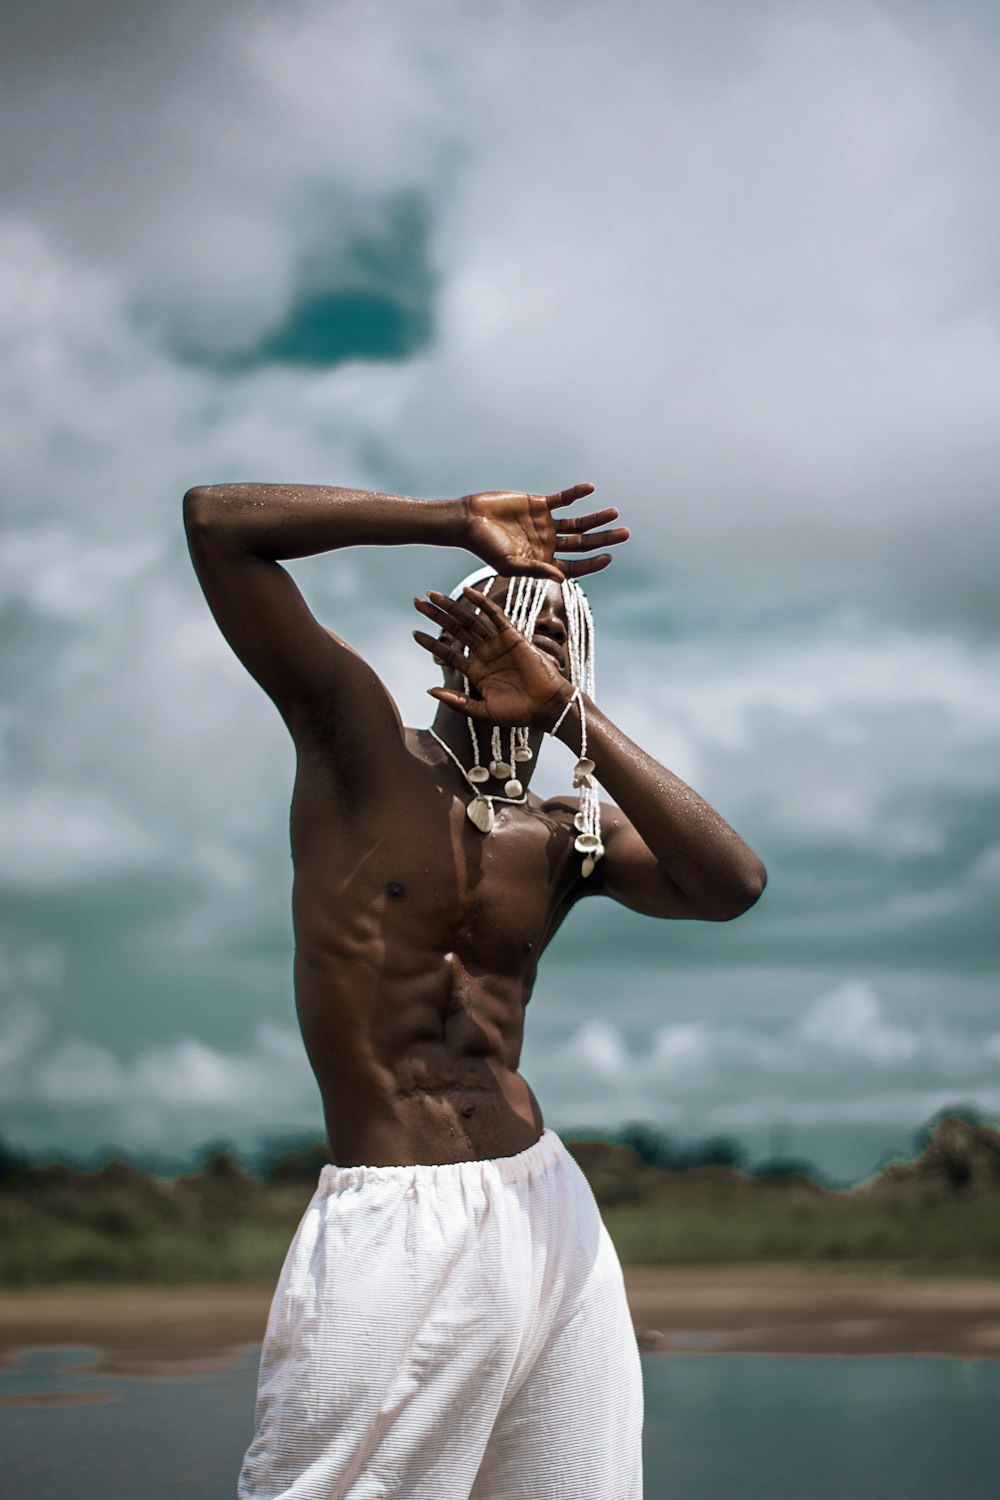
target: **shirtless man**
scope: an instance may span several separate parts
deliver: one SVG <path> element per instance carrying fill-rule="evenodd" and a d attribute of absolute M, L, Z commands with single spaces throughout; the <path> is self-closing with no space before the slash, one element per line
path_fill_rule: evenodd
<path fill-rule="evenodd" d="M 469 819 L 470 714 L 486 746 L 493 726 L 526 726 L 533 757 L 516 768 L 525 790 L 547 731 L 580 753 L 580 702 L 572 701 L 562 580 L 602 570 L 628 535 L 611 507 L 586 516 L 557 515 L 594 490 L 585 484 L 548 496 L 501 492 L 434 501 L 316 486 L 237 484 L 195 488 L 185 496 L 185 523 L 195 570 L 226 640 L 281 713 L 298 751 L 291 821 L 296 1004 L 306 1048 L 322 1094 L 331 1160 L 294 1239 L 274 1298 L 262 1355 L 255 1438 L 241 1471 L 240 1500 L 466 1500 L 641 1500 L 641 1381 L 619 1263 L 584 1178 L 544 1120 L 519 1066 L 525 1014 L 541 955 L 577 899 L 602 894 L 650 917 L 727 921 L 760 896 L 766 875 L 754 853 L 696 793 L 625 736 L 584 694 L 588 752 L 609 802 L 601 804 L 604 855 L 586 878 L 574 847 L 576 796 L 497 803 L 495 827 L 485 836 Z M 351 647 L 316 621 L 281 561 L 356 545 L 421 544 L 469 550 L 500 575 L 485 589 L 413 600 L 436 633 L 413 633 L 445 671 L 433 731 L 404 727 L 386 686 Z M 501 610 L 510 575 L 550 579 L 530 644 Z"/>

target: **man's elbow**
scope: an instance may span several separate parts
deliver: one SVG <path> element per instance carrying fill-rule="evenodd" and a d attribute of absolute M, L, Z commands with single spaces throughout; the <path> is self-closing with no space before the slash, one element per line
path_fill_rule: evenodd
<path fill-rule="evenodd" d="M 238 526 L 239 516 L 230 503 L 230 496 L 225 486 L 194 486 L 185 493 L 182 506 L 185 531 L 191 546 L 223 543 L 230 544 L 239 537 Z"/>
<path fill-rule="evenodd" d="M 730 889 L 706 915 L 708 920 L 722 922 L 734 920 L 750 909 L 759 899 L 767 885 L 767 873 L 762 863 L 757 859 L 753 866 L 741 875 L 740 881 Z"/>
<path fill-rule="evenodd" d="M 182 510 L 185 528 L 188 533 L 202 533 L 208 529 L 211 523 L 212 516 L 211 489 L 205 486 L 194 486 L 185 493 L 182 504 Z"/>

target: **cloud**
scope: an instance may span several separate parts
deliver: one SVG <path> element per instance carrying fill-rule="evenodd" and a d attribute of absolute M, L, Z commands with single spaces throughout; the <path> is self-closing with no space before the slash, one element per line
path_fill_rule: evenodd
<path fill-rule="evenodd" d="M 886 1068 L 913 1059 L 920 1045 L 914 1030 L 892 1025 L 884 1019 L 878 996 L 866 982 L 848 981 L 811 1006 L 795 1029 L 795 1038 L 806 1046 L 841 1054 L 845 1057 Z"/>
<path fill-rule="evenodd" d="M 0 562 L 0 609 L 13 602 L 23 603 L 40 614 L 66 620 L 89 619 L 99 612 L 112 612 L 121 605 L 124 589 L 150 569 L 163 551 L 154 540 L 109 544 L 91 543 L 86 537 L 74 536 L 67 527 L 50 526 L 31 531 L 8 530 L 4 536 L 4 553 Z"/>
<path fill-rule="evenodd" d="M 150 1048 L 125 1061 L 109 1048 L 70 1035 L 54 1040 L 39 1008 L 26 1005 L 4 1015 L 0 1027 L 0 1069 L 8 1115 L 17 1116 L 19 1108 L 44 1106 L 53 1118 L 75 1120 L 74 1141 L 94 1141 L 94 1127 L 129 1147 L 155 1146 L 169 1139 L 183 1149 L 221 1130 L 254 1139 L 272 1129 L 292 1125 L 317 1126 L 318 1112 L 314 1080 L 298 1035 L 288 1028 L 267 1024 L 257 1030 L 252 1046 L 241 1052 L 226 1052 L 187 1036 L 168 1046 Z"/>
<path fill-rule="evenodd" d="M 615 1026 L 611 1023 L 592 1020 L 583 1024 L 573 1036 L 566 1049 L 566 1061 L 581 1065 L 589 1071 L 605 1078 L 618 1078 L 627 1073 L 629 1065 L 628 1053 Z"/>
<path fill-rule="evenodd" d="M 980 157 L 969 152 L 971 121 L 924 28 L 865 5 L 839 9 L 775 5 L 737 24 L 739 67 L 709 17 L 647 7 L 626 26 L 557 26 L 525 26 L 530 40 L 511 70 L 509 29 L 498 21 L 486 57 L 475 172 L 449 202 L 442 255 L 441 341 L 428 357 L 401 433 L 429 479 L 445 459 L 449 484 L 483 465 L 496 481 L 546 487 L 587 476 L 623 508 L 673 586 L 701 603 L 767 610 L 775 599 L 803 604 L 851 595 L 884 612 L 995 623 L 985 561 L 998 538 L 986 501 L 998 478 L 988 435 L 1000 382 L 995 286 L 985 245 L 996 246 L 997 214 L 984 215 Z M 958 78 L 976 66 L 968 47 L 951 49 Z M 549 88 L 555 46 L 570 89 Z M 956 28 L 940 23 L 944 46 Z"/>
<path fill-rule="evenodd" d="M 988 886 L 993 886 L 1000 878 L 1000 844 L 990 844 L 976 860 L 970 870 L 970 875 L 974 880 L 979 881 Z"/>
<path fill-rule="evenodd" d="M 17 1078 L 17 1071 L 23 1059 L 29 1054 L 44 1035 L 46 1029 L 42 1013 L 36 1008 L 22 1003 L 8 1008 L 0 1018 L 0 1078 L 4 1084 L 5 1090 L 12 1087 Z"/>
<path fill-rule="evenodd" d="M 158 852 L 158 840 L 120 808 L 96 794 L 71 786 L 35 784 L 26 786 L 8 785 L 0 798 L 0 815 L 5 833 L 0 853 L 0 884 L 49 889 L 70 885 L 110 872 L 147 865 Z"/>
<path fill-rule="evenodd" d="M 561 1035 L 553 1025 L 543 1045 L 534 1039 L 527 1073 L 550 1115 L 565 1123 L 646 1118 L 692 1131 L 770 1125 L 779 1120 L 805 1124 L 881 1123 L 912 1128 L 961 1093 L 988 1109 L 1000 1109 L 994 1062 L 1000 1051 L 1000 1031 L 978 1032 L 930 1017 L 905 1024 L 892 1019 L 878 990 L 868 980 L 849 978 L 816 997 L 801 1013 L 776 1026 L 720 1020 L 683 1020 L 659 1025 L 640 1035 L 625 1023 L 589 1020 Z"/>
<path fill-rule="evenodd" d="M 985 1080 L 976 1085 L 973 1099 L 957 1098 L 954 1087 L 900 1088 L 880 1093 L 865 1093 L 856 1097 L 846 1095 L 838 1102 L 836 1126 L 880 1126 L 884 1129 L 904 1128 L 908 1134 L 942 1110 L 960 1107 L 964 1099 L 993 1118 L 1000 1118 L 1000 1091 L 993 1080 Z M 745 1130 L 773 1125 L 776 1120 L 799 1127 L 830 1127 L 833 1121 L 826 1101 L 785 1095 L 763 1100 L 744 1101 L 719 1105 L 710 1112 L 712 1127 L 724 1130 Z"/>
<path fill-rule="evenodd" d="M 765 858 L 772 878 L 763 903 L 731 932 L 650 923 L 591 904 L 574 940 L 610 969 L 715 964 L 906 974 L 918 962 L 946 991 L 950 976 L 993 961 L 995 857 L 986 813 L 996 785 L 997 307 L 1000 221 L 987 142 L 995 139 L 997 30 L 987 11 L 803 4 L 610 6 L 394 9 L 391 26 L 364 5 L 161 7 L 136 25 L 119 0 L 97 0 L 39 22 L 22 10 L 10 40 L 0 231 L 0 400 L 4 408 L 4 529 L 0 547 L 0 861 L 13 931 L 56 933 L 65 974 L 36 997 L 71 1040 L 81 1005 L 91 1027 L 79 1041 L 116 1059 L 120 1037 L 235 1101 L 288 994 L 287 801 L 295 759 L 281 723 L 221 640 L 193 581 L 180 528 L 180 496 L 191 483 L 241 478 L 353 484 L 436 496 L 509 483 L 538 489 L 590 477 L 633 528 L 633 542 L 592 589 L 600 630 L 599 701 L 617 724 L 712 801 Z M 411 592 L 459 577 L 467 560 L 407 549 L 355 549 L 293 566 L 318 613 L 376 664 L 412 723 L 426 722 L 425 664 L 408 637 Z M 814 1043 L 813 1062 L 907 1045 L 859 990 L 841 999 L 855 1039 Z M 650 1043 L 668 1077 L 712 1079 L 721 1054 L 695 1022 Z M 614 1026 L 581 1031 L 571 1056 L 621 1082 L 634 1067 L 633 1043 Z M 78 1052 L 61 1065 L 112 1095 L 133 1077 Z M 553 747 L 539 773 L 540 791 L 565 787 L 568 756 Z M 736 1040 L 766 1067 L 770 1052 L 748 1025 Z M 135 1017 L 138 987 L 162 997 L 156 1013 Z"/>
<path fill-rule="evenodd" d="M 38 1067 L 34 1083 L 39 1097 L 48 1104 L 76 1106 L 110 1102 L 118 1105 L 124 1102 L 122 1097 L 127 1087 L 127 1077 L 124 1069 L 108 1049 L 85 1042 L 77 1038 L 68 1038 Z"/>
<path fill-rule="evenodd" d="M 427 248 L 388 261 L 395 287 L 424 259 L 438 339 L 405 375 L 386 366 L 381 383 L 405 382 L 405 399 L 393 423 L 369 434 L 384 466 L 432 493 L 482 482 L 550 486 L 586 470 L 623 506 L 678 588 L 693 599 L 766 610 L 776 596 L 806 604 L 851 596 L 888 613 L 994 626 L 989 552 L 995 544 L 992 418 L 1000 385 L 995 266 L 1000 223 L 979 143 L 998 116 L 985 65 L 998 40 L 989 17 L 812 4 L 700 13 L 683 4 L 633 7 L 625 24 L 604 4 L 587 3 L 569 20 L 519 3 L 490 14 L 396 11 L 393 26 L 378 25 L 364 6 L 306 4 L 279 19 L 257 7 L 161 10 L 139 31 L 117 24 L 115 7 L 94 7 L 90 25 L 117 40 L 106 49 L 70 31 L 60 54 L 30 30 L 19 38 L 24 64 L 5 106 L 16 116 L 6 196 L 14 214 L 99 281 L 116 287 L 139 328 L 241 349 L 276 334 L 310 295 L 385 293 L 385 262 L 358 247 L 391 242 L 401 201 L 425 204 Z M 211 474 L 229 453 L 223 432 L 187 450 Z M 235 399 L 262 415 L 272 389 L 235 380 Z M 251 466 L 262 450 L 248 437 L 232 454 Z M 313 387 L 307 375 L 291 384 L 301 401 Z M 551 88 L 554 69 L 573 87 Z"/>
<path fill-rule="evenodd" d="M 592 1017 L 573 1024 L 553 1016 L 533 1024 L 524 1068 L 549 1121 L 559 1128 L 643 1118 L 688 1135 L 717 1131 L 765 1132 L 779 1122 L 819 1131 L 812 1154 L 833 1164 L 838 1130 L 850 1126 L 911 1131 L 937 1110 L 963 1097 L 1000 1113 L 994 1065 L 1000 1056 L 1000 1032 L 936 1017 L 894 1019 L 884 998 L 870 982 L 855 976 L 822 991 L 801 1012 L 776 1025 L 716 1018 L 659 1022 L 640 1032 L 633 1022 Z M 263 1023 L 243 1049 L 212 1046 L 190 1035 L 124 1056 L 111 1047 L 52 1030 L 40 1005 L 26 1001 L 0 1012 L 0 1083 L 11 1137 L 40 1149 L 71 1138 L 82 1151 L 109 1139 L 134 1150 L 170 1144 L 179 1153 L 220 1132 L 248 1147 L 267 1134 L 290 1129 L 321 1129 L 319 1099 L 299 1036 L 288 1026 Z M 862 1170 L 858 1158 L 844 1172 Z"/>
<path fill-rule="evenodd" d="M 239 347 L 279 326 L 304 286 L 331 290 L 354 242 L 391 219 L 399 192 L 432 183 L 441 175 L 442 129 L 434 126 L 442 98 L 431 71 L 414 61 L 405 13 L 394 26 L 374 25 L 361 5 L 305 6 L 276 18 L 259 5 L 203 7 L 187 1 L 145 13 L 140 28 L 115 0 L 88 6 L 86 26 L 66 25 L 60 46 L 25 29 L 9 43 L 6 105 L 10 150 L 6 155 L 6 200 L 83 263 L 105 267 L 125 288 L 138 314 L 150 325 L 216 348 Z"/>

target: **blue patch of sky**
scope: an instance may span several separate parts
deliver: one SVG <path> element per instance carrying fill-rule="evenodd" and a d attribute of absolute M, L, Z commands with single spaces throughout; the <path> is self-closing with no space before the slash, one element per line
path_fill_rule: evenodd
<path fill-rule="evenodd" d="M 428 347 L 434 336 L 437 284 L 429 254 L 431 221 L 427 205 L 420 196 L 406 192 L 387 201 L 377 229 L 360 229 L 344 243 L 340 229 L 327 221 L 325 237 L 323 219 L 311 229 L 311 244 L 302 257 L 298 288 L 281 321 L 250 346 L 208 351 L 186 341 L 174 349 L 179 358 L 229 374 L 241 375 L 271 364 L 320 370 L 352 361 L 402 361 Z M 328 205 L 329 216 L 351 211 L 338 202 Z"/>

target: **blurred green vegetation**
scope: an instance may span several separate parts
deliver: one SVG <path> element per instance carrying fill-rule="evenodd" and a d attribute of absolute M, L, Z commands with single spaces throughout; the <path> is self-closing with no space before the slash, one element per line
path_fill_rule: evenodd
<path fill-rule="evenodd" d="M 773 1261 L 884 1263 L 898 1269 L 999 1270 L 1000 1266 L 1000 1130 L 966 1113 L 936 1116 L 918 1135 L 919 1155 L 889 1162 L 874 1177 L 849 1189 L 831 1189 L 796 1162 L 770 1162 L 752 1172 L 739 1165 L 739 1152 L 719 1139 L 690 1152 L 684 1165 L 651 1127 L 629 1126 L 616 1142 L 575 1139 L 567 1142 L 591 1185 L 622 1260 L 626 1265 Z M 214 1282 L 273 1283 L 327 1154 L 323 1142 L 308 1141 L 273 1149 L 250 1173 L 225 1149 L 215 1149 L 195 1172 L 170 1179 L 154 1177 L 116 1160 L 93 1172 L 65 1164 L 37 1165 L 0 1145 L 0 1286 L 15 1287 L 66 1282 L 176 1284 Z"/>

